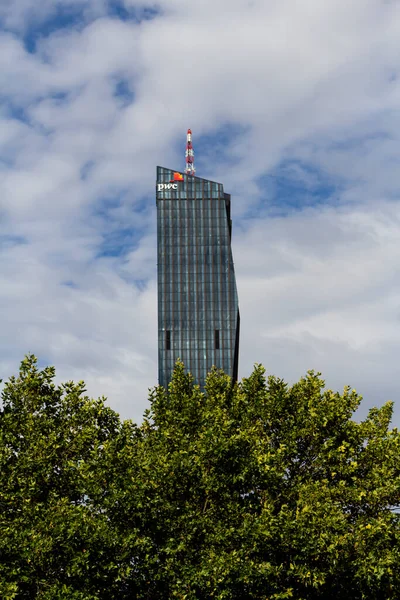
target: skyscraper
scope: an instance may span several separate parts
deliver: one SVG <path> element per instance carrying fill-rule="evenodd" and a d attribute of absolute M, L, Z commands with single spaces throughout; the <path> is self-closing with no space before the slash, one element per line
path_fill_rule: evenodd
<path fill-rule="evenodd" d="M 189 154 L 186 150 L 187 166 L 185 174 L 157 166 L 156 201 L 157 205 L 158 275 L 158 334 L 159 384 L 166 387 L 170 381 L 176 360 L 180 358 L 202 388 L 207 374 L 214 364 L 236 380 L 238 372 L 239 334 L 240 320 L 235 275 L 231 247 L 231 208 L 230 195 L 225 193 L 221 184 L 194 176 L 193 153 L 190 140 Z"/>

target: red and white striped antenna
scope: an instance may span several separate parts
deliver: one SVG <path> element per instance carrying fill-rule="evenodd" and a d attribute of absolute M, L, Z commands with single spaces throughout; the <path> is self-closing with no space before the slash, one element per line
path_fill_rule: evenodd
<path fill-rule="evenodd" d="M 188 129 L 187 134 L 187 139 L 186 150 L 185 154 L 186 162 L 185 174 L 189 175 L 194 176 L 196 170 L 194 164 L 194 153 L 192 143 L 192 134 L 191 129 Z"/>

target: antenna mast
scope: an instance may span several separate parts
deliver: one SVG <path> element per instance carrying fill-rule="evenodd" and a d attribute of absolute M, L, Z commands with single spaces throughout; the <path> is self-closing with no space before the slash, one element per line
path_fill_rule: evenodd
<path fill-rule="evenodd" d="M 185 174 L 189 175 L 194 176 L 196 170 L 194 164 L 194 153 L 192 143 L 192 134 L 191 129 L 188 129 L 187 134 L 187 139 L 186 150 L 185 154 L 186 162 Z"/>

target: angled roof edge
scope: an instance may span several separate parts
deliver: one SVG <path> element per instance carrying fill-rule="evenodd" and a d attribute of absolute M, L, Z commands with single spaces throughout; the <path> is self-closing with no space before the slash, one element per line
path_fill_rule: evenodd
<path fill-rule="evenodd" d="M 223 186 L 224 184 L 206 178 L 198 177 L 197 175 L 193 176 L 191 175 L 187 175 L 182 171 L 176 169 L 172 169 L 167 167 L 163 167 L 159 165 L 157 165 L 157 169 L 163 169 L 182 174 L 184 176 L 188 177 L 192 179 L 197 179 L 205 181 L 219 185 Z"/>

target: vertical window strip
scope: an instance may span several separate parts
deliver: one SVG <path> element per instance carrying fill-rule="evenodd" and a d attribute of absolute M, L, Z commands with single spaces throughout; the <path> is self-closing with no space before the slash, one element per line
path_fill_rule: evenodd
<path fill-rule="evenodd" d="M 221 278 L 223 277 L 221 257 L 222 251 L 222 247 L 224 240 L 224 234 L 222 226 L 223 223 L 221 219 L 221 215 L 222 201 L 220 200 L 218 204 L 217 211 L 217 236 L 219 240 L 217 250 L 217 284 L 218 288 L 217 292 L 218 302 L 218 325 L 221 329 L 222 321 L 222 291 Z M 225 369 L 224 360 L 224 352 L 221 353 L 219 359 L 219 368 Z M 218 338 L 218 344 L 220 341 Z"/>
<path fill-rule="evenodd" d="M 167 351 L 171 350 L 171 332 L 172 331 L 168 330 L 166 332 L 166 349 Z"/>
<path fill-rule="evenodd" d="M 220 348 L 220 330 L 216 329 L 214 333 L 214 342 L 215 350 L 219 350 Z"/>

